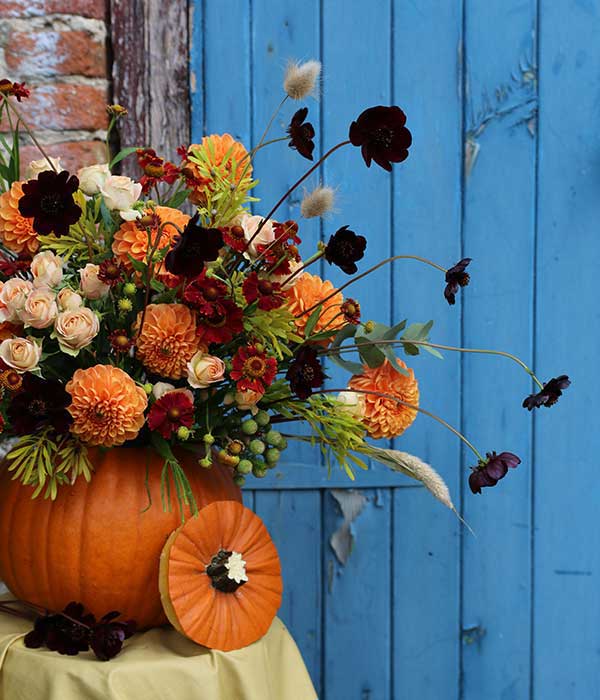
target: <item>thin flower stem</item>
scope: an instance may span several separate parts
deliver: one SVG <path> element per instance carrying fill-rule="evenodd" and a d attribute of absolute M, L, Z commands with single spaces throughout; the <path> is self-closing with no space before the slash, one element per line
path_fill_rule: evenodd
<path fill-rule="evenodd" d="M 385 393 L 367 390 L 363 390 L 348 388 L 342 389 L 325 389 L 318 392 L 319 394 L 328 393 L 351 392 L 366 395 L 371 395 L 391 400 L 407 407 L 408 408 L 424 414 L 440 423 L 454 434 L 477 456 L 478 460 L 483 461 L 482 455 L 466 437 L 442 418 L 423 408 L 407 403 L 396 397 Z"/>
<path fill-rule="evenodd" d="M 545 388 L 543 384 L 534 373 L 521 359 L 514 355 L 504 351 L 485 349 L 466 348 L 433 343 L 427 341 L 405 340 L 395 340 L 369 341 L 373 345 L 403 345 L 408 344 L 429 347 L 451 351 L 466 353 L 495 355 L 505 357 L 517 363 L 534 381 L 540 389 Z M 329 355 L 334 354 L 340 351 L 353 350 L 357 349 L 361 346 L 357 345 L 346 345 L 332 350 L 328 350 L 321 354 Z"/>
<path fill-rule="evenodd" d="M 296 270 L 281 283 L 282 288 L 298 275 L 300 274 L 315 262 L 319 260 L 323 256 L 325 252 L 324 250 L 321 250 L 306 260 L 304 264 Z"/>
<path fill-rule="evenodd" d="M 33 132 L 24 119 L 20 111 L 5 95 L 1 95 L 8 109 L 12 110 L 15 115 L 23 126 L 34 144 L 53 170 L 56 174 L 58 171 L 47 153 L 36 138 Z"/>
<path fill-rule="evenodd" d="M 342 147 L 351 143 L 348 139 L 339 143 L 327 151 L 308 171 L 291 186 L 277 202 L 269 212 L 263 219 L 259 225 L 256 231 L 246 244 L 246 251 L 253 241 L 258 235 L 265 224 L 273 215 L 279 207 L 296 188 L 303 182 L 328 158 L 336 151 Z"/>
<path fill-rule="evenodd" d="M 397 260 L 404 259 L 415 260 L 428 265 L 442 272 L 446 273 L 447 269 L 439 265 L 428 259 L 419 256 L 411 255 L 398 255 L 386 259 L 382 261 L 360 274 L 352 278 L 335 290 L 329 295 L 301 313 L 300 316 L 307 314 L 314 310 L 318 305 L 323 304 L 346 288 L 351 284 L 370 274 L 379 268 L 387 264 Z"/>

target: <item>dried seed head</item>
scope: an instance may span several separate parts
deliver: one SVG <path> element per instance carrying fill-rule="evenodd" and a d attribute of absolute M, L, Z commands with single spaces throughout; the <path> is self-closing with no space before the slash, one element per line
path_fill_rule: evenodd
<path fill-rule="evenodd" d="M 295 100 L 302 100 L 314 93 L 321 70 L 321 63 L 315 60 L 311 60 L 304 63 L 300 63 L 292 61 L 288 64 L 284 79 L 284 89 L 288 96 Z"/>
<path fill-rule="evenodd" d="M 307 218 L 322 217 L 326 214 L 331 211 L 334 203 L 335 193 L 331 187 L 323 186 L 319 186 L 309 193 L 306 193 L 301 203 L 301 213 L 302 217 Z"/>

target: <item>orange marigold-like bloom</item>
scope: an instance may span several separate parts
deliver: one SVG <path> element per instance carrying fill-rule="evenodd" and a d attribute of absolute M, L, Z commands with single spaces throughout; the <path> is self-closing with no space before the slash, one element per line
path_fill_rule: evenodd
<path fill-rule="evenodd" d="M 295 325 L 300 335 L 304 336 L 304 330 L 311 313 L 301 313 L 320 303 L 334 292 L 334 287 L 330 281 L 324 281 L 318 276 L 305 272 L 298 277 L 293 287 L 286 291 L 287 307 L 295 317 Z M 338 292 L 325 302 L 319 318 L 312 332 L 317 333 L 324 329 L 331 330 L 337 330 L 346 324 L 341 308 L 344 301 L 342 293 Z M 329 345 L 328 341 L 321 341 L 321 345 Z"/>
<path fill-rule="evenodd" d="M 139 220 L 124 222 L 115 234 L 112 249 L 115 255 L 127 270 L 131 271 L 132 267 L 129 254 L 136 260 L 145 262 L 148 252 L 148 236 L 146 228 L 148 224 Z M 176 227 L 183 230 L 191 217 L 173 208 L 157 206 L 153 211 L 156 216 L 149 215 L 152 245 L 156 243 L 159 227 L 166 222 L 172 222 L 175 226 L 165 225 L 162 229 L 157 250 L 173 245 L 179 233 Z M 159 280 L 171 287 L 178 285 L 179 278 L 166 271 L 164 260 L 156 266 L 155 273 Z"/>
<path fill-rule="evenodd" d="M 85 444 L 109 447 L 120 445 L 127 441 L 135 438 L 145 421 L 144 412 L 147 406 L 147 397 L 143 389 L 137 385 L 122 369 L 108 365 L 97 365 L 87 369 L 78 369 L 65 389 L 73 399 L 67 409 L 73 418 L 71 432 L 79 437 Z"/>
<path fill-rule="evenodd" d="M 9 190 L 0 196 L 0 241 L 10 250 L 19 254 L 24 253 L 34 255 L 39 247 L 39 241 L 36 233 L 33 228 L 33 218 L 22 217 L 18 207 L 19 200 L 23 197 L 22 182 L 14 182 Z"/>
<path fill-rule="evenodd" d="M 363 373 L 353 376 L 348 384 L 350 389 L 387 394 L 413 406 L 419 406 L 419 388 L 412 369 L 408 370 L 407 375 L 395 371 L 389 361 L 385 360 L 383 364 L 376 368 L 364 368 Z M 417 411 L 389 398 L 382 397 L 371 394 L 362 394 L 365 399 L 365 407 L 363 421 L 369 435 L 374 438 L 392 438 L 401 435 L 414 421 Z M 407 369 L 406 365 L 397 358 L 398 365 L 403 369 Z"/>
<path fill-rule="evenodd" d="M 187 364 L 199 348 L 199 340 L 196 333 L 196 325 L 193 312 L 186 306 L 179 304 L 151 304 L 146 309 L 143 325 L 136 340 L 137 352 L 139 359 L 149 371 L 164 378 L 177 379 L 187 375 Z M 138 316 L 137 325 L 141 322 L 142 312 Z"/>

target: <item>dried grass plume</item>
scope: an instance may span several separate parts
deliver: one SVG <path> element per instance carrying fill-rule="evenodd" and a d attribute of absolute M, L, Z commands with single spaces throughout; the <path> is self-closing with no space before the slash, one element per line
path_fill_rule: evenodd
<path fill-rule="evenodd" d="M 322 217 L 333 209 L 335 194 L 333 188 L 326 186 L 318 186 L 311 193 L 306 193 L 302 201 L 300 210 L 303 218 L 310 219 L 308 218 Z"/>
<path fill-rule="evenodd" d="M 321 70 L 321 63 L 315 60 L 311 60 L 304 63 L 299 63 L 291 60 L 288 65 L 285 73 L 283 87 L 288 96 L 294 100 L 300 100 L 304 99 L 315 92 L 320 74 Z"/>

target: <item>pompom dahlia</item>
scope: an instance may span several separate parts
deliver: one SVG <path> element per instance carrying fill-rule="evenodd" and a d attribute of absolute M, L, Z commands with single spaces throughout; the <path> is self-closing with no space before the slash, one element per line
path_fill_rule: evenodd
<path fill-rule="evenodd" d="M 314 306 L 315 307 L 333 293 L 335 289 L 330 281 L 324 281 L 318 276 L 305 272 L 298 276 L 293 287 L 286 292 L 288 309 L 295 317 L 295 325 L 300 335 L 304 336 L 304 331 L 311 313 L 303 313 Z M 338 292 L 324 302 L 322 311 L 313 331 L 317 333 L 326 328 L 333 331 L 339 329 L 346 324 L 341 308 L 344 301 L 342 293 Z M 323 344 L 327 345 L 326 340 Z"/>

